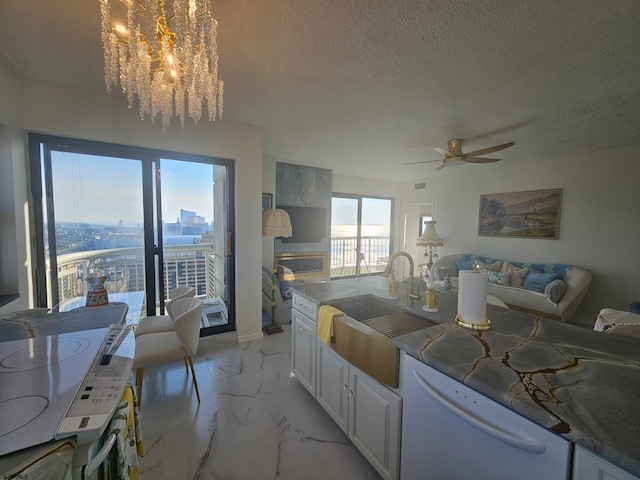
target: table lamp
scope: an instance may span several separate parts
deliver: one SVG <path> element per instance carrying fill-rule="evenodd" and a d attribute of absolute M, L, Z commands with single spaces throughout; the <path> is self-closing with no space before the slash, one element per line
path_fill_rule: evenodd
<path fill-rule="evenodd" d="M 434 220 L 428 221 L 428 220 L 423 222 L 426 227 L 424 232 L 417 240 L 416 246 L 425 246 L 426 248 L 424 256 L 430 256 L 427 265 L 429 273 L 433 264 L 433 258 L 437 258 L 437 247 L 445 245 L 443 239 L 437 234 L 435 229 L 436 221 Z"/>

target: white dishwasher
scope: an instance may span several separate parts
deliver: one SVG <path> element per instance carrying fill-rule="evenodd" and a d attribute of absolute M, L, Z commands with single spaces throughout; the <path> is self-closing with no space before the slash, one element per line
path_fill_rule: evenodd
<path fill-rule="evenodd" d="M 401 480 L 466 480 L 470 479 L 517 480 L 568 480 L 570 473 L 571 443 L 481 394 L 406 354 L 405 353 L 401 469 Z"/>

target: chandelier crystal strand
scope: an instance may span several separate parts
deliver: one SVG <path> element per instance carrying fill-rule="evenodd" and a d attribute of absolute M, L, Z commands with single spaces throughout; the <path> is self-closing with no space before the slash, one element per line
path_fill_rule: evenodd
<path fill-rule="evenodd" d="M 112 5 L 115 9 L 116 0 L 99 0 L 101 7 L 103 53 L 105 64 L 105 84 L 108 94 L 118 82 L 127 98 L 130 109 L 137 98 L 142 119 L 149 115 L 153 123 L 157 114 L 161 114 L 163 130 L 168 127 L 173 116 L 178 116 L 182 127 L 187 115 L 197 123 L 203 116 L 203 105 L 206 101 L 209 120 L 222 119 L 223 85 L 218 69 L 217 34 L 217 22 L 213 17 L 209 0 L 117 0 L 127 9 L 126 28 L 112 25 Z"/>

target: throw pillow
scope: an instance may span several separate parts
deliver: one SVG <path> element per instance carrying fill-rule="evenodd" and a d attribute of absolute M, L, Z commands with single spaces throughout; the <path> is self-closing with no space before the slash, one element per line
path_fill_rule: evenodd
<path fill-rule="evenodd" d="M 544 293 L 546 286 L 554 280 L 559 278 L 559 274 L 555 273 L 544 273 L 537 270 L 531 269 L 525 279 L 523 285 L 524 288 L 530 290 L 535 291 L 540 293 Z"/>
<path fill-rule="evenodd" d="M 515 266 L 509 262 L 504 261 L 502 265 L 501 271 L 504 272 L 509 273 L 509 285 L 513 287 L 522 287 L 525 279 L 530 270 L 527 267 L 521 268 Z"/>
<path fill-rule="evenodd" d="M 488 271 L 488 282 L 491 283 L 501 285 L 509 285 L 509 278 L 510 274 L 507 272 L 498 272 Z"/>
<path fill-rule="evenodd" d="M 455 264 L 458 271 L 458 272 L 462 270 L 473 270 L 474 268 L 474 264 L 473 260 L 454 260 Z"/>
<path fill-rule="evenodd" d="M 292 292 L 291 286 L 291 282 L 287 281 L 280 281 L 280 288 L 281 294 L 284 299 L 288 299 L 292 298 L 293 290 Z"/>
<path fill-rule="evenodd" d="M 544 293 L 548 300 L 555 305 L 556 305 L 563 296 L 566 290 L 566 285 L 564 281 L 560 279 L 555 279 L 548 284 L 544 289 Z"/>
<path fill-rule="evenodd" d="M 493 263 L 489 264 L 477 259 L 476 259 L 474 265 L 475 269 L 483 273 L 496 272 L 500 272 L 501 267 L 502 263 L 501 261 L 497 261 Z"/>

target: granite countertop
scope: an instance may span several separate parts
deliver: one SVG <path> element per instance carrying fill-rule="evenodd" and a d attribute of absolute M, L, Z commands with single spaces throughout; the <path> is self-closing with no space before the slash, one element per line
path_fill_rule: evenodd
<path fill-rule="evenodd" d="M 492 329 L 485 331 L 475 331 L 464 328 L 451 321 L 393 339 L 392 343 L 407 353 L 566 439 L 581 445 L 633 475 L 640 476 L 640 411 L 637 406 L 640 395 L 640 341 L 596 332 L 589 329 L 510 310 L 494 309 L 489 314 Z"/>
<path fill-rule="evenodd" d="M 407 353 L 566 439 L 581 445 L 633 475 L 640 476 L 640 410 L 636 406 L 640 400 L 640 341 L 628 338 L 600 333 L 581 327 L 488 305 L 488 315 L 491 321 L 491 330 L 475 331 L 458 326 L 454 321 L 457 310 L 457 296 L 441 292 L 439 313 L 423 312 L 419 301 L 409 311 L 437 322 L 436 326 L 394 338 L 392 343 Z M 296 291 L 320 304 L 341 298 L 368 293 L 386 296 L 388 281 L 383 277 L 362 277 L 358 278 L 297 286 Z M 405 298 L 401 289 L 399 303 Z"/>

